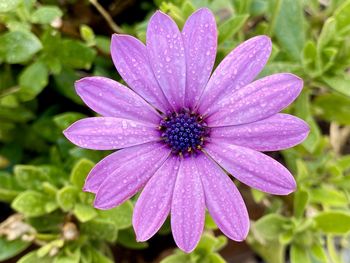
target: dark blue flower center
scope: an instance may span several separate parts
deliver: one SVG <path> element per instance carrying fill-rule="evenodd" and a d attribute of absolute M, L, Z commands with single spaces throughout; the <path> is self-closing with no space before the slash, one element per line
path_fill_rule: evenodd
<path fill-rule="evenodd" d="M 167 143 L 174 153 L 182 153 L 180 154 L 195 152 L 201 149 L 204 143 L 205 138 L 208 134 L 208 129 L 206 125 L 200 116 L 186 112 L 181 113 L 177 113 L 171 114 L 163 120 L 161 121 L 160 126 L 162 133 L 162 137 L 166 143 Z"/>

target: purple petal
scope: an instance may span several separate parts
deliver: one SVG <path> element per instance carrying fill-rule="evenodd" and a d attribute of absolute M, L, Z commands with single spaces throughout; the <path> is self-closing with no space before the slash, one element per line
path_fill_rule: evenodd
<path fill-rule="evenodd" d="M 204 225 L 205 209 L 204 195 L 199 173 L 194 158 L 185 158 L 181 160 L 180 167 L 175 185 L 172 202 L 171 213 L 171 226 L 174 239 L 179 248 L 188 253 L 192 251 L 195 248 L 199 241 L 203 230 Z"/>
<path fill-rule="evenodd" d="M 186 78 L 186 66 L 183 42 L 181 34 L 175 22 L 167 15 L 159 11 L 157 11 L 150 20 L 147 30 L 147 47 L 150 63 L 157 80 L 168 100 L 175 110 L 179 110 L 184 106 L 184 102 Z"/>
<path fill-rule="evenodd" d="M 163 147 L 163 144 L 158 142 L 152 142 L 119 150 L 109 155 L 96 164 L 87 177 L 85 181 L 84 190 L 88 192 L 97 193 L 98 189 L 105 179 L 115 171 L 120 168 L 126 165 L 135 158 L 138 159 L 143 155 L 149 152 Z"/>
<path fill-rule="evenodd" d="M 211 128 L 210 133 L 210 138 L 214 141 L 219 141 L 246 147 L 259 151 L 276 151 L 286 149 L 294 146 L 302 142 L 307 136 L 309 132 L 309 127 L 307 123 L 296 117 L 286 114 L 279 113 L 265 119 L 256 122 L 233 126 L 219 127 Z"/>
<path fill-rule="evenodd" d="M 205 201 L 209 212 L 220 229 L 226 236 L 236 241 L 241 241 L 245 239 L 249 230 L 249 216 L 244 202 L 236 186 L 217 164 L 204 155 L 196 157 L 196 163 L 201 175 L 201 179 L 205 195 Z"/>
<path fill-rule="evenodd" d="M 215 61 L 217 45 L 217 31 L 215 17 L 209 9 L 205 8 L 201 8 L 190 16 L 186 22 L 182 31 L 182 35 L 184 44 L 186 59 L 186 87 L 185 106 L 193 109 L 197 103 L 210 76 Z"/>
<path fill-rule="evenodd" d="M 211 157 L 217 162 L 227 171 L 244 184 L 270 194 L 286 195 L 294 191 L 296 187 L 296 183 L 293 177 L 287 169 L 278 162 L 270 157 L 257 151 L 247 148 L 239 146 L 226 144 L 221 142 L 206 144 L 206 150 Z"/>
<path fill-rule="evenodd" d="M 257 36 L 245 41 L 236 48 L 221 62 L 214 72 L 207 85 L 201 97 L 199 104 L 199 111 L 202 115 L 209 114 L 217 109 L 216 105 L 220 99 L 227 96 L 231 97 L 233 93 L 253 81 L 263 68 L 268 60 L 272 47 L 271 40 L 266 36 Z"/>
<path fill-rule="evenodd" d="M 170 211 L 173 191 L 179 166 L 179 158 L 175 156 L 171 156 L 169 159 L 165 161 L 163 165 L 152 177 L 146 185 L 135 205 L 133 216 L 133 225 L 137 237 L 137 241 L 145 241 L 152 237 L 160 228 L 166 219 Z"/>
<path fill-rule="evenodd" d="M 140 120 L 146 121 L 152 123 L 159 123 L 161 117 L 153 108 L 134 92 L 123 85 L 113 80 L 102 77 L 88 77 L 80 80 L 75 83 L 76 90 L 78 94 L 89 107 L 96 112 L 106 117 L 118 117 L 137 121 Z"/>
<path fill-rule="evenodd" d="M 63 132 L 67 139 L 76 145 L 83 148 L 99 150 L 109 150 L 123 148 L 141 144 L 144 143 L 159 140 L 159 132 L 156 127 L 149 124 L 125 119 L 109 117 L 93 117 L 82 119 L 74 123 Z"/>
<path fill-rule="evenodd" d="M 120 75 L 131 88 L 146 100 L 160 110 L 166 112 L 172 108 L 165 97 L 154 76 L 153 71 L 149 63 L 147 51 L 145 45 L 137 39 L 131 36 L 114 34 L 112 37 L 111 48 L 111 53 L 114 64 Z"/>
<path fill-rule="evenodd" d="M 212 127 L 219 126 L 227 126 L 248 123 L 264 119 L 277 113 L 292 103 L 301 92 L 303 85 L 303 80 L 294 75 L 287 73 L 279 73 L 260 79 L 241 89 L 231 96 L 223 99 L 217 104 L 217 108 L 207 119 L 208 125 Z"/>
<path fill-rule="evenodd" d="M 150 178 L 159 168 L 169 156 L 170 150 L 165 146 L 159 147 L 149 152 L 134 158 L 125 165 L 116 170 L 110 175 L 104 181 L 99 188 L 95 199 L 94 206 L 99 209 L 109 209 L 119 205 L 130 198 L 144 186 Z"/>

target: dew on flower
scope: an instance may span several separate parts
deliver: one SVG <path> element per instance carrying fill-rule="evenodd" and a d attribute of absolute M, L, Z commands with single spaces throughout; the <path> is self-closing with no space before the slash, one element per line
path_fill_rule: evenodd
<path fill-rule="evenodd" d="M 291 173 L 281 164 L 262 152 L 286 149 L 301 143 L 308 135 L 309 127 L 302 119 L 281 112 L 297 98 L 303 87 L 303 80 L 291 73 L 278 73 L 255 80 L 267 62 L 272 49 L 271 39 L 266 36 L 255 36 L 240 44 L 223 59 L 213 72 L 217 47 L 217 30 L 214 16 L 208 8 L 200 8 L 189 17 L 181 32 L 175 22 L 167 15 L 158 10 L 151 18 L 147 27 L 146 45 L 132 36 L 113 34 L 111 42 L 111 56 L 116 68 L 128 87 L 105 77 L 86 77 L 76 82 L 76 91 L 85 103 L 102 117 L 92 117 L 79 120 L 64 131 L 65 136 L 73 143 L 81 147 L 97 150 L 119 150 L 100 161 L 92 170 L 85 181 L 84 190 L 95 194 L 94 206 L 98 209 L 108 210 L 120 205 L 138 192 L 142 191 L 136 203 L 133 216 L 133 225 L 137 241 L 146 241 L 156 233 L 169 215 L 173 237 L 178 247 L 188 253 L 196 248 L 203 231 L 206 209 L 222 232 L 232 240 L 242 241 L 248 236 L 250 219 L 242 197 L 229 175 L 251 187 L 270 194 L 287 195 L 295 190 L 296 183 Z"/>

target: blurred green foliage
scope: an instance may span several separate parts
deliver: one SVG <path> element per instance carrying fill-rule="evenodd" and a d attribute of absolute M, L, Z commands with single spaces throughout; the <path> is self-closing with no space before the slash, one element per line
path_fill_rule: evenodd
<path fill-rule="evenodd" d="M 85 177 L 94 164 L 108 153 L 76 148 L 62 137 L 62 131 L 74 121 L 92 113 L 84 106 L 74 91 L 74 81 L 86 75 L 103 75 L 120 80 L 109 57 L 110 30 L 102 30 L 88 16 L 102 17 L 88 1 L 20 0 L 0 0 L 0 201 L 10 204 L 15 213 L 0 225 L 0 262 L 20 254 L 19 263 L 44 262 L 113 262 L 113 243 L 133 251 L 147 249 L 147 243 L 137 243 L 130 225 L 134 200 L 108 211 L 99 211 L 92 207 L 93 195 L 81 191 Z M 294 174 L 298 183 L 298 191 L 287 197 L 270 196 L 252 189 L 244 195 L 253 218 L 247 242 L 250 248 L 267 263 L 349 262 L 350 246 L 349 242 L 350 220 L 349 202 L 350 186 L 350 40 L 350 0 L 344 0 L 154 0 L 137 2 L 146 17 L 139 17 L 131 24 L 120 24 L 123 31 L 144 40 L 148 17 L 158 8 L 167 13 L 182 27 L 188 16 L 199 7 L 208 7 L 215 13 L 219 31 L 218 62 L 239 43 L 252 36 L 265 33 L 273 39 L 273 54 L 261 76 L 279 72 L 292 72 L 304 78 L 305 87 L 302 94 L 287 111 L 307 121 L 312 131 L 304 144 L 280 153 L 280 158 Z M 205 232 L 196 250 L 188 255 L 176 249 L 161 262 L 226 262 L 218 252 L 227 244 L 227 238 L 213 235 L 216 227 L 208 216 Z M 74 7 L 79 5 L 83 10 L 80 19 L 75 19 Z M 169 233 L 169 226 L 165 225 L 160 232 L 161 236 Z M 261 212 L 255 213 L 257 206 Z"/>

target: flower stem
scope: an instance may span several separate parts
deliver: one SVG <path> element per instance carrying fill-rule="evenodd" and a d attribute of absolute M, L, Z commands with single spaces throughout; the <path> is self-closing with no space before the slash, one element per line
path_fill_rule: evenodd
<path fill-rule="evenodd" d="M 97 0 L 89 0 L 89 1 L 98 11 L 104 18 L 112 30 L 117 33 L 123 33 L 123 30 L 115 23 L 110 15 L 100 4 Z"/>

